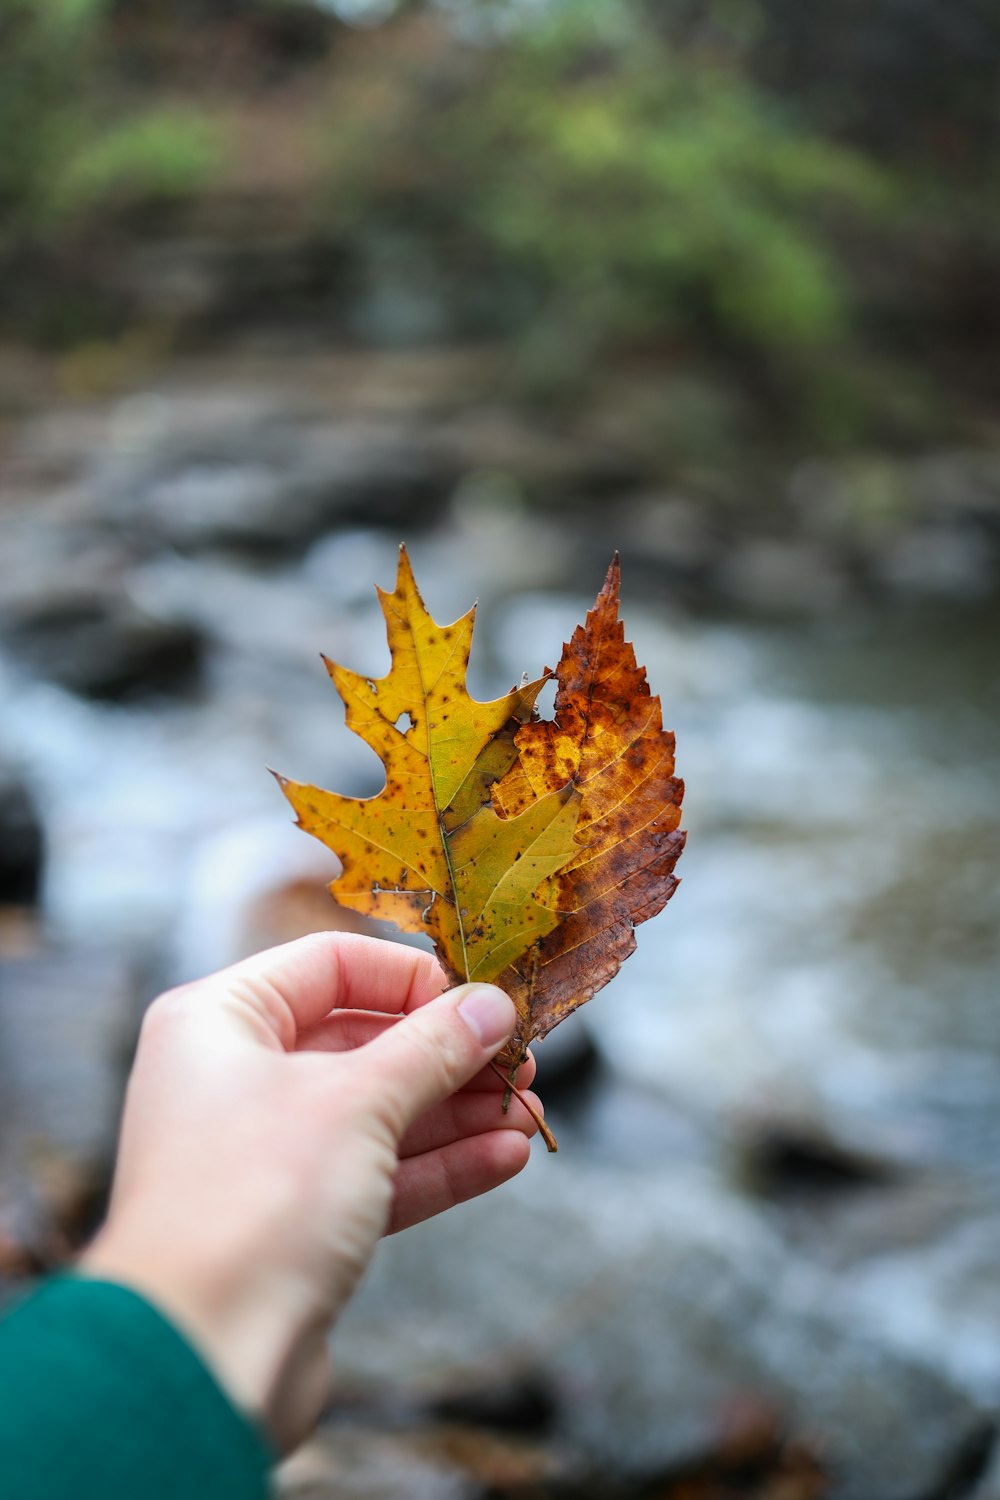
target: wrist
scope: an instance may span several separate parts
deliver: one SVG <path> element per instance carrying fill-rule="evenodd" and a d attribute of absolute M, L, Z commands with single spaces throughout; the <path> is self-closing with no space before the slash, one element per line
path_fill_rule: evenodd
<path fill-rule="evenodd" d="M 276 1283 L 266 1285 L 253 1267 L 246 1273 L 235 1268 L 231 1257 L 218 1263 L 208 1250 L 195 1259 L 175 1245 L 151 1239 L 130 1224 L 112 1222 L 106 1224 L 78 1262 L 82 1275 L 119 1283 L 142 1295 L 176 1327 L 209 1369 L 235 1406 L 265 1429 L 281 1450 L 293 1445 L 314 1420 L 325 1399 L 327 1382 L 325 1329 L 308 1328 L 291 1289 Z"/>

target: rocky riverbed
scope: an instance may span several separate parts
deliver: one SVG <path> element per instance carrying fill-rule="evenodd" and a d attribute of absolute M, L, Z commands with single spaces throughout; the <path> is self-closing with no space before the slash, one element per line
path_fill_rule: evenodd
<path fill-rule="evenodd" d="M 346 733 L 318 652 L 377 674 L 387 659 L 372 583 L 390 583 L 403 537 L 430 608 L 442 619 L 481 599 L 473 688 L 483 697 L 548 660 L 593 598 L 613 547 L 623 551 L 625 619 L 677 738 L 689 836 L 681 889 L 612 986 L 539 1049 L 544 1091 L 563 1149 L 487 1200 L 387 1244 L 335 1342 L 339 1388 L 325 1431 L 286 1470 L 285 1490 L 300 1497 L 762 1496 L 859 1500 L 999 1499 L 995 1443 L 1000 1392 L 1000 1144 L 998 615 L 993 601 L 1000 471 L 988 454 L 941 454 L 891 468 L 907 504 L 864 510 L 864 465 L 798 472 L 787 501 L 802 523 L 774 534 L 653 484 L 640 453 L 600 423 L 588 436 L 542 428 L 484 399 L 457 354 L 438 360 L 279 362 L 169 371 L 138 394 L 26 411 L 7 424 L 0 523 L 0 819 L 0 1269 L 12 1281 L 63 1256 L 97 1212 L 126 1060 L 143 1003 L 160 984 L 202 972 L 265 942 L 340 920 L 323 888 L 333 861 L 294 828 L 264 766 L 361 794 L 380 785 L 372 754 Z"/>

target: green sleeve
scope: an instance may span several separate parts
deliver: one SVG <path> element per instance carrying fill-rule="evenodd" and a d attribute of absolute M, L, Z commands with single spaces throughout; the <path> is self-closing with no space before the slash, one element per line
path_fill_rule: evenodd
<path fill-rule="evenodd" d="M 260 1434 L 232 1405 L 213 1376 L 172 1324 L 139 1295 L 119 1285 L 70 1275 L 50 1280 L 0 1321 L 0 1493 L 4 1500 L 265 1500 L 270 1455 Z"/>

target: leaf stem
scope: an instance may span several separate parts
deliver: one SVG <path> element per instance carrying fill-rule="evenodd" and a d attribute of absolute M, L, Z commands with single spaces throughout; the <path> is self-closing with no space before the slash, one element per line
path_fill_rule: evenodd
<path fill-rule="evenodd" d="M 554 1154 L 558 1149 L 558 1143 L 553 1133 L 541 1116 L 528 1101 L 522 1092 L 514 1085 L 496 1062 L 491 1060 L 489 1065 L 504 1084 L 506 1089 L 514 1095 L 526 1110 L 536 1124 L 549 1152 Z"/>

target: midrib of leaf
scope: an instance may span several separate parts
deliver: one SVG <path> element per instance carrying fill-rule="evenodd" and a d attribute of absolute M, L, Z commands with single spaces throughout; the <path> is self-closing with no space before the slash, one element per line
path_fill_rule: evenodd
<path fill-rule="evenodd" d="M 414 646 L 414 654 L 423 702 L 423 713 L 426 756 L 441 844 L 446 864 L 461 944 L 464 977 L 468 982 L 469 974 L 468 949 L 449 842 L 443 819 L 444 810 L 441 806 L 436 781 L 431 742 L 431 717 L 429 707 L 429 690 L 425 684 L 422 661 L 409 613 L 407 620 Z"/>
<path fill-rule="evenodd" d="M 584 719 L 584 740 L 589 734 L 594 693 L 600 670 L 600 663 L 608 633 L 608 619 L 602 615 L 601 623 L 588 684 L 587 699 L 587 709 Z M 615 624 L 617 621 L 617 590 L 615 591 L 616 607 Z M 583 630 L 586 631 L 586 623 Z"/>

